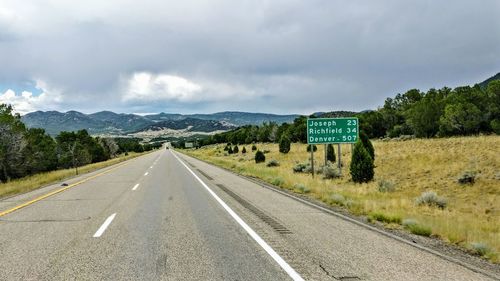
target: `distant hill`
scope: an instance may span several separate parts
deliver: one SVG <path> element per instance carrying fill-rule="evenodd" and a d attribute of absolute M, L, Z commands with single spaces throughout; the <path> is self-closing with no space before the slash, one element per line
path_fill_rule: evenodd
<path fill-rule="evenodd" d="M 155 123 L 155 122 L 142 116 L 137 115 L 133 114 L 119 114 L 109 111 L 103 111 L 95 113 L 88 115 L 90 118 L 111 124 L 112 126 L 125 132 L 138 130 L 147 126 Z"/>
<path fill-rule="evenodd" d="M 348 117 L 352 117 L 359 113 L 358 112 L 346 111 L 333 111 L 331 112 L 324 112 L 317 115 L 315 116 L 322 118 L 331 118 Z"/>
<path fill-rule="evenodd" d="M 224 131 L 231 130 L 237 127 L 233 124 L 222 121 L 210 120 L 206 120 L 194 118 L 186 118 L 179 120 L 167 120 L 154 123 L 146 127 L 142 128 L 136 132 L 147 131 L 160 131 L 165 129 L 178 130 L 183 130 L 197 132 L 203 132 L 207 133 L 215 131 Z"/>
<path fill-rule="evenodd" d="M 29 127 L 44 128 L 50 135 L 56 135 L 61 131 L 74 131 L 84 129 L 88 130 L 92 135 L 117 135 L 138 134 L 143 131 L 151 132 L 155 132 L 155 138 L 164 134 L 169 134 L 176 130 L 182 131 L 184 135 L 192 133 L 208 133 L 233 129 L 238 126 L 251 124 L 255 125 L 259 125 L 265 122 L 275 122 L 279 124 L 286 122 L 292 122 L 299 115 L 280 115 L 260 113 L 234 112 L 223 112 L 211 114 L 192 114 L 188 115 L 164 113 L 142 116 L 134 114 L 119 114 L 109 111 L 103 111 L 91 114 L 86 114 L 75 111 L 69 111 L 64 113 L 56 111 L 39 111 L 22 115 L 22 121 Z"/>
<path fill-rule="evenodd" d="M 495 75 L 491 77 L 480 83 L 479 84 L 480 87 L 482 88 L 486 88 L 491 81 L 496 80 L 500 80 L 500 72 Z"/>
<path fill-rule="evenodd" d="M 186 115 L 162 113 L 153 115 L 149 115 L 143 116 L 151 120 L 157 121 L 174 120 L 181 120 L 187 118 L 192 118 L 205 120 L 209 120 L 224 121 L 233 124 L 237 126 L 248 125 L 259 125 L 265 122 L 275 122 L 279 124 L 284 123 L 290 123 L 299 116 L 295 114 L 289 115 L 281 115 L 262 113 L 255 113 L 241 112 L 228 111 L 224 112 L 220 112 L 211 114 L 190 114 Z"/>
<path fill-rule="evenodd" d="M 111 123 L 97 120 L 85 114 L 75 111 L 70 111 L 63 113 L 55 111 L 49 111 L 45 112 L 41 111 L 36 111 L 22 116 L 22 120 L 29 128 L 42 128 L 46 130 L 46 132 L 52 135 L 56 135 L 61 131 L 73 131 L 85 129 L 94 134 L 100 133 L 105 131 L 110 132 L 116 132 L 118 128 L 112 128 Z"/>

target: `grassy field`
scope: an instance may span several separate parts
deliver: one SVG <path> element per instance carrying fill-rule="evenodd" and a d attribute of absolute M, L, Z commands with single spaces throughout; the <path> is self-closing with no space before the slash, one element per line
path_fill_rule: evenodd
<path fill-rule="evenodd" d="M 26 192 L 66 179 L 75 175 L 75 169 L 63 169 L 34 175 L 11 181 L 7 183 L 0 183 L 0 198 L 17 194 Z M 146 153 L 135 153 L 131 152 L 126 156 L 124 155 L 102 162 L 86 165 L 78 168 L 80 174 L 87 173 L 125 161 L 137 157 Z"/>
<path fill-rule="evenodd" d="M 349 169 L 351 145 L 342 145 L 343 178 L 325 180 L 320 175 L 312 179 L 310 174 L 294 173 L 292 168 L 298 163 L 307 162 L 310 154 L 306 152 L 306 144 L 293 144 L 289 154 L 279 154 L 277 144 L 256 144 L 259 150 L 269 150 L 266 154 L 266 163 L 273 159 L 279 161 L 280 167 L 267 167 L 265 163 L 255 164 L 251 150 L 251 145 L 246 145 L 247 154 L 241 154 L 243 146 L 239 146 L 240 153 L 229 155 L 223 150 L 225 145 L 208 146 L 197 150 L 187 150 L 188 154 L 232 170 L 241 174 L 260 178 L 275 185 L 298 192 L 332 205 L 340 206 L 357 215 L 367 216 L 368 221 L 379 221 L 391 228 L 405 229 L 415 234 L 436 236 L 450 243 L 464 247 L 472 252 L 483 256 L 495 263 L 499 263 L 500 237 L 500 136 L 481 136 L 438 139 L 416 139 L 405 141 L 373 141 L 376 153 L 375 181 L 365 184 L 355 184 L 350 180 Z M 433 205 L 417 205 L 416 200 L 423 193 L 433 191 L 447 203 L 443 209 Z M 466 172 L 476 173 L 475 184 L 460 185 L 456 180 Z M 315 154 L 315 161 L 317 166 L 324 163 L 324 146 L 318 146 L 318 150 Z"/>

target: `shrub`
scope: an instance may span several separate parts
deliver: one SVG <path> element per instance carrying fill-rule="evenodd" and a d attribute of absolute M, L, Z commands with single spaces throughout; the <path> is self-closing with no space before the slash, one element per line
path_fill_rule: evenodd
<path fill-rule="evenodd" d="M 421 194 L 421 196 L 416 199 L 416 204 L 418 205 L 422 205 L 435 206 L 440 208 L 443 209 L 447 206 L 447 202 L 445 198 L 438 196 L 435 192 L 431 191 L 429 192 L 425 192 Z"/>
<path fill-rule="evenodd" d="M 337 205 L 344 206 L 346 202 L 346 200 L 344 196 L 340 194 L 334 193 L 335 194 L 331 194 L 329 198 L 331 204 L 335 204 Z"/>
<path fill-rule="evenodd" d="M 481 256 L 485 256 L 489 254 L 492 251 L 489 246 L 484 243 L 472 242 L 474 243 L 471 243 L 472 250 L 473 250 L 475 254 L 477 254 Z"/>
<path fill-rule="evenodd" d="M 378 182 L 378 191 L 381 192 L 385 193 L 386 192 L 394 192 L 396 189 L 394 183 L 393 183 L 390 181 L 382 180 Z"/>
<path fill-rule="evenodd" d="M 458 183 L 463 184 L 474 184 L 476 175 L 476 172 L 474 171 L 467 171 L 461 175 L 458 179 Z"/>
<path fill-rule="evenodd" d="M 264 153 L 259 150 L 258 150 L 255 155 L 255 162 L 257 163 L 261 163 L 266 161 L 266 159 Z"/>
<path fill-rule="evenodd" d="M 310 192 L 311 190 L 306 186 L 302 184 L 295 184 L 294 187 L 294 189 L 301 193 L 305 194 Z"/>
<path fill-rule="evenodd" d="M 419 223 L 415 220 L 411 219 L 405 219 L 404 221 L 403 219 L 402 225 L 413 234 L 423 236 L 429 236 L 433 233 L 432 232 L 431 228 L 418 224 Z"/>
<path fill-rule="evenodd" d="M 290 151 L 291 141 L 288 135 L 287 134 L 283 134 L 280 139 L 279 142 L 279 152 L 281 153 L 285 153 L 285 154 L 289 152 Z"/>
<path fill-rule="evenodd" d="M 339 178 L 341 175 L 338 169 L 335 168 L 331 166 L 324 166 L 322 170 L 323 178 L 326 179 L 330 179 Z"/>
<path fill-rule="evenodd" d="M 256 151 L 257 149 L 258 148 L 254 145 L 252 145 L 252 151 Z"/>
<path fill-rule="evenodd" d="M 282 178 L 278 177 L 277 177 L 273 179 L 271 183 L 276 186 L 280 186 L 280 187 L 284 184 L 284 180 Z"/>
<path fill-rule="evenodd" d="M 495 134 L 500 135 L 500 119 L 495 119 L 490 122 L 490 125 L 494 133 L 497 133 Z"/>
<path fill-rule="evenodd" d="M 316 145 L 312 145 L 313 149 L 313 152 L 316 152 L 317 150 L 317 146 Z M 311 145 L 307 145 L 307 152 L 311 152 Z"/>
<path fill-rule="evenodd" d="M 233 152 L 233 153 L 237 154 L 239 151 L 239 149 L 237 145 L 235 147 L 234 145 Z"/>
<path fill-rule="evenodd" d="M 293 167 L 293 171 L 296 173 L 299 173 L 304 172 L 305 168 L 306 168 L 307 164 L 303 163 L 299 163 L 297 164 Z"/>
<path fill-rule="evenodd" d="M 266 154 L 270 153 L 272 151 L 268 150 L 263 150 L 263 153 Z"/>
<path fill-rule="evenodd" d="M 363 144 L 368 153 L 371 157 L 374 162 L 375 159 L 375 155 L 374 148 L 369 138 L 364 132 L 360 132 L 359 136 L 361 141 Z"/>
<path fill-rule="evenodd" d="M 230 147 L 229 146 L 225 146 L 224 149 L 224 151 L 228 151 Z"/>
<path fill-rule="evenodd" d="M 392 216 L 381 213 L 375 212 L 373 214 L 372 212 L 369 216 L 370 219 L 375 220 L 381 222 L 388 223 L 392 223 L 401 224 L 402 221 L 400 217 L 398 216 Z"/>
<path fill-rule="evenodd" d="M 245 154 L 247 152 L 245 147 L 243 147 L 242 152 L 242 154 Z"/>
<path fill-rule="evenodd" d="M 365 148 L 362 142 L 358 140 L 358 141 L 355 145 L 351 160 L 350 171 L 353 181 L 358 183 L 367 182 L 371 181 L 374 176 L 374 165 L 373 160 L 368 153 Z"/>
<path fill-rule="evenodd" d="M 334 163 L 336 162 L 336 157 L 334 148 L 332 144 L 328 144 L 327 147 L 327 161 Z"/>
<path fill-rule="evenodd" d="M 228 151 L 227 149 L 228 154 L 233 154 L 233 149 L 230 147 L 228 147 Z"/>
<path fill-rule="evenodd" d="M 276 167 L 280 166 L 280 163 L 276 160 L 272 159 L 274 160 L 269 161 L 266 166 L 269 167 Z"/>

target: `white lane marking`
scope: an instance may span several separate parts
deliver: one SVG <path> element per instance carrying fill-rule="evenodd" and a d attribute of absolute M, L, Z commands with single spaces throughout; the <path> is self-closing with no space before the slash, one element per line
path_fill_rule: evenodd
<path fill-rule="evenodd" d="M 139 184 L 136 184 L 132 189 L 134 192 L 139 186 Z"/>
<path fill-rule="evenodd" d="M 150 173 L 148 172 L 147 172 L 143 175 L 146 176 Z"/>
<path fill-rule="evenodd" d="M 97 231 L 94 235 L 93 237 L 96 238 L 100 237 L 111 223 L 115 217 L 116 215 L 116 213 L 113 214 L 105 220 L 105 221 Z"/>
<path fill-rule="evenodd" d="M 153 165 L 149 167 L 151 168 L 149 169 L 152 169 L 154 165 Z"/>
<path fill-rule="evenodd" d="M 249 226 L 214 192 L 183 162 L 176 154 L 177 153 L 172 153 L 177 160 L 186 168 L 215 199 L 230 215 L 260 246 L 269 254 L 288 275 L 294 280 L 299 281 L 305 280 L 273 249 Z"/>

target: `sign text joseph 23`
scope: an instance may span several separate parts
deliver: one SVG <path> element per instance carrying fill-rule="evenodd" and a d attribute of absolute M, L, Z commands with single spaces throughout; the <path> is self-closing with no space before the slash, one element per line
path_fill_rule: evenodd
<path fill-rule="evenodd" d="M 307 120 L 307 138 L 308 144 L 318 144 L 341 143 L 354 143 L 358 140 L 359 125 L 358 118 L 354 117 L 347 118 L 311 118 Z"/>

